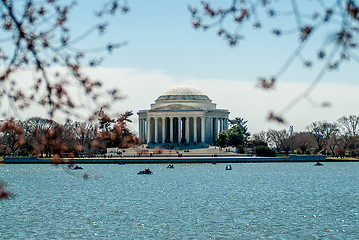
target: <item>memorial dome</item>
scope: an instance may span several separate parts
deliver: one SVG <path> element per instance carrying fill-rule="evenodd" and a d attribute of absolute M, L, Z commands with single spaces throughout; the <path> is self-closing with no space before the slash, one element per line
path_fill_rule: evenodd
<path fill-rule="evenodd" d="M 189 101 L 211 101 L 208 96 L 199 90 L 193 87 L 185 85 L 178 85 L 165 91 L 156 101 L 184 101 L 182 100 Z"/>
<path fill-rule="evenodd" d="M 193 87 L 185 85 L 178 85 L 165 91 L 163 95 L 206 95 L 203 93 L 199 90 Z"/>

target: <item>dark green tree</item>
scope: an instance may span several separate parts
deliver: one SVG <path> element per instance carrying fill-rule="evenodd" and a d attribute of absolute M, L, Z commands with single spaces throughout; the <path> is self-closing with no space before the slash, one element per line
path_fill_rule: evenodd
<path fill-rule="evenodd" d="M 265 141 L 259 140 L 253 140 L 248 144 L 251 145 L 254 149 L 254 151 L 257 156 L 270 157 L 275 157 L 275 151 L 269 148 L 267 143 Z"/>
<path fill-rule="evenodd" d="M 255 147 L 255 152 L 257 156 L 270 157 L 275 157 L 275 151 L 269 148 L 268 147 L 268 146 L 263 145 L 259 145 Z"/>
<path fill-rule="evenodd" d="M 217 143 L 220 147 L 224 147 L 228 146 L 228 131 L 223 131 L 218 134 Z"/>
<path fill-rule="evenodd" d="M 242 153 L 247 145 L 250 134 L 248 131 L 248 127 L 246 126 L 247 122 L 242 118 L 238 118 L 238 117 L 234 119 L 229 121 L 231 127 L 229 131 L 229 135 L 228 142 L 229 145 L 234 145 Z"/>
<path fill-rule="evenodd" d="M 256 140 L 252 141 L 252 143 L 253 147 L 262 146 L 268 146 L 268 145 L 265 141 L 259 140 Z"/>
<path fill-rule="evenodd" d="M 223 147 L 226 146 L 235 146 L 238 150 L 240 152 L 244 152 L 244 150 L 247 145 L 250 134 L 248 131 L 248 127 L 246 126 L 247 122 L 242 118 L 238 118 L 238 117 L 232 120 L 229 120 L 230 128 L 228 131 L 224 131 L 219 134 L 217 140 L 218 145 Z"/>

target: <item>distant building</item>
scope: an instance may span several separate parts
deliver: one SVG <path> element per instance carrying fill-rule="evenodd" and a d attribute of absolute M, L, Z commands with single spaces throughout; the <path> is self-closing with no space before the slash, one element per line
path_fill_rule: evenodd
<path fill-rule="evenodd" d="M 139 135 L 143 142 L 149 144 L 181 143 L 194 144 L 192 143 L 205 144 L 214 144 L 219 132 L 228 129 L 228 119 L 229 111 L 224 109 L 216 109 L 216 105 L 209 97 L 193 87 L 181 85 L 168 90 L 155 101 L 150 110 L 141 110 L 138 112 L 139 122 Z"/>

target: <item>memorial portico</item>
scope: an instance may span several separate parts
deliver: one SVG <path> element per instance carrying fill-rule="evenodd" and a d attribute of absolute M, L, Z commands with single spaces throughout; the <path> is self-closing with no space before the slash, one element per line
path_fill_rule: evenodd
<path fill-rule="evenodd" d="M 168 90 L 155 101 L 150 110 L 141 110 L 138 112 L 139 120 L 139 135 L 143 142 L 149 144 L 182 143 L 203 143 L 211 144 L 215 143 L 219 132 L 228 129 L 228 119 L 229 111 L 224 109 L 216 109 L 216 104 L 204 94 L 200 91 L 190 86 L 178 86 Z"/>

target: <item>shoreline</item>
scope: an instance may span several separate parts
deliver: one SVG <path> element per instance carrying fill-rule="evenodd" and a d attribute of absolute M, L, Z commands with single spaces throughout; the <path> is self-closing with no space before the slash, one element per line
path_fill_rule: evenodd
<path fill-rule="evenodd" d="M 6 157 L 0 161 L 1 164 L 163 164 L 186 163 L 258 163 L 271 163 L 269 162 L 277 163 L 281 162 L 285 163 L 294 162 L 359 162 L 357 159 L 345 159 L 327 158 L 322 155 L 289 155 L 289 157 L 259 157 L 239 156 L 235 156 L 182 156 L 181 157 L 175 156 L 134 157 L 119 157 L 105 158 L 101 157 L 93 158 L 64 158 L 62 162 L 55 163 L 51 158 L 25 157 Z"/>

